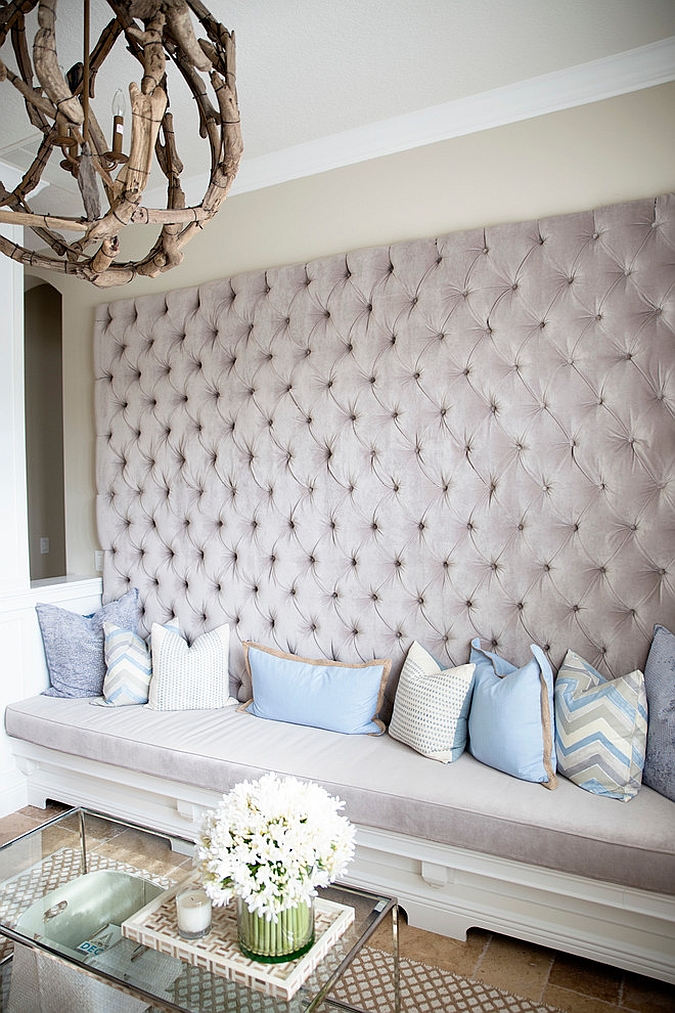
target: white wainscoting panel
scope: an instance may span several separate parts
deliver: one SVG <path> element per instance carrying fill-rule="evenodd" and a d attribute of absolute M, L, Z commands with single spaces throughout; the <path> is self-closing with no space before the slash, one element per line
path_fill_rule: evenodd
<path fill-rule="evenodd" d="M 19 771 L 13 752 L 11 741 L 4 731 L 4 711 L 8 703 L 39 693 L 48 686 L 49 682 L 41 636 L 35 606 L 39 602 L 49 603 L 85 615 L 95 611 L 101 604 L 101 578 L 67 578 L 57 582 L 48 582 L 25 590 L 0 595 L 0 656 L 3 660 L 3 668 L 0 677 L 0 710 L 3 715 L 3 722 L 0 734 L 0 817 L 5 816 L 28 804 L 25 776 Z"/>

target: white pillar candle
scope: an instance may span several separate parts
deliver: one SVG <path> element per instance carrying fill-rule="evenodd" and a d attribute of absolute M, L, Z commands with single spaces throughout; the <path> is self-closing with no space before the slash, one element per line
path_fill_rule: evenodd
<path fill-rule="evenodd" d="M 176 901 L 178 931 L 182 938 L 193 939 L 199 938 L 207 933 L 211 928 L 212 910 L 210 898 L 203 889 L 196 887 L 191 887 L 177 894 Z"/>

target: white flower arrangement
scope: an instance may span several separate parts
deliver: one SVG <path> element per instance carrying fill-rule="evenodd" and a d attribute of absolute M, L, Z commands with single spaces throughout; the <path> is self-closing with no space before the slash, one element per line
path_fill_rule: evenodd
<path fill-rule="evenodd" d="M 195 848 L 195 861 L 207 893 L 216 906 L 226 905 L 234 896 L 241 898 L 249 910 L 276 922 L 281 912 L 308 902 L 316 895 L 318 887 L 326 886 L 343 874 L 354 853 L 354 828 L 346 817 L 338 815 L 345 803 L 332 797 L 319 785 L 289 777 L 280 778 L 271 772 L 254 782 L 242 781 L 225 795 L 217 808 L 205 814 Z"/>

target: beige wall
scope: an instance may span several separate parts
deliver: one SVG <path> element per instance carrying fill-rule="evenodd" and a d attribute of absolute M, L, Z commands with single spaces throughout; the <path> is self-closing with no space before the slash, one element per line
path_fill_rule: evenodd
<path fill-rule="evenodd" d="M 44 275 L 64 292 L 64 355 L 67 541 L 69 573 L 93 573 L 95 547 L 93 402 L 92 323 L 96 304 L 186 286 L 256 268 L 301 261 L 328 254 L 470 227 L 562 213 L 675 190 L 675 84 L 671 84 L 459 138 L 230 198 L 214 221 L 187 249 L 184 265 L 153 281 L 141 279 L 122 289 L 101 292 L 84 282 Z"/>

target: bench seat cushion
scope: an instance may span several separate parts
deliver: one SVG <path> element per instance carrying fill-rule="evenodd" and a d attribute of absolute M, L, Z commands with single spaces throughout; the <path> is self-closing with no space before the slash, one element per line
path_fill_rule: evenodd
<path fill-rule="evenodd" d="M 7 706 L 5 721 L 8 734 L 55 750 L 224 793 L 241 779 L 258 777 L 267 770 L 314 780 L 346 802 L 345 814 L 355 823 L 626 886 L 675 895 L 675 803 L 645 786 L 629 803 L 587 793 L 563 777 L 554 793 L 486 766 L 466 753 L 449 766 L 436 763 L 390 737 L 346 736 L 331 731 L 260 719 L 234 708 L 181 712 L 154 712 L 144 707 L 100 708 L 85 699 L 59 699 L 36 696 Z"/>

